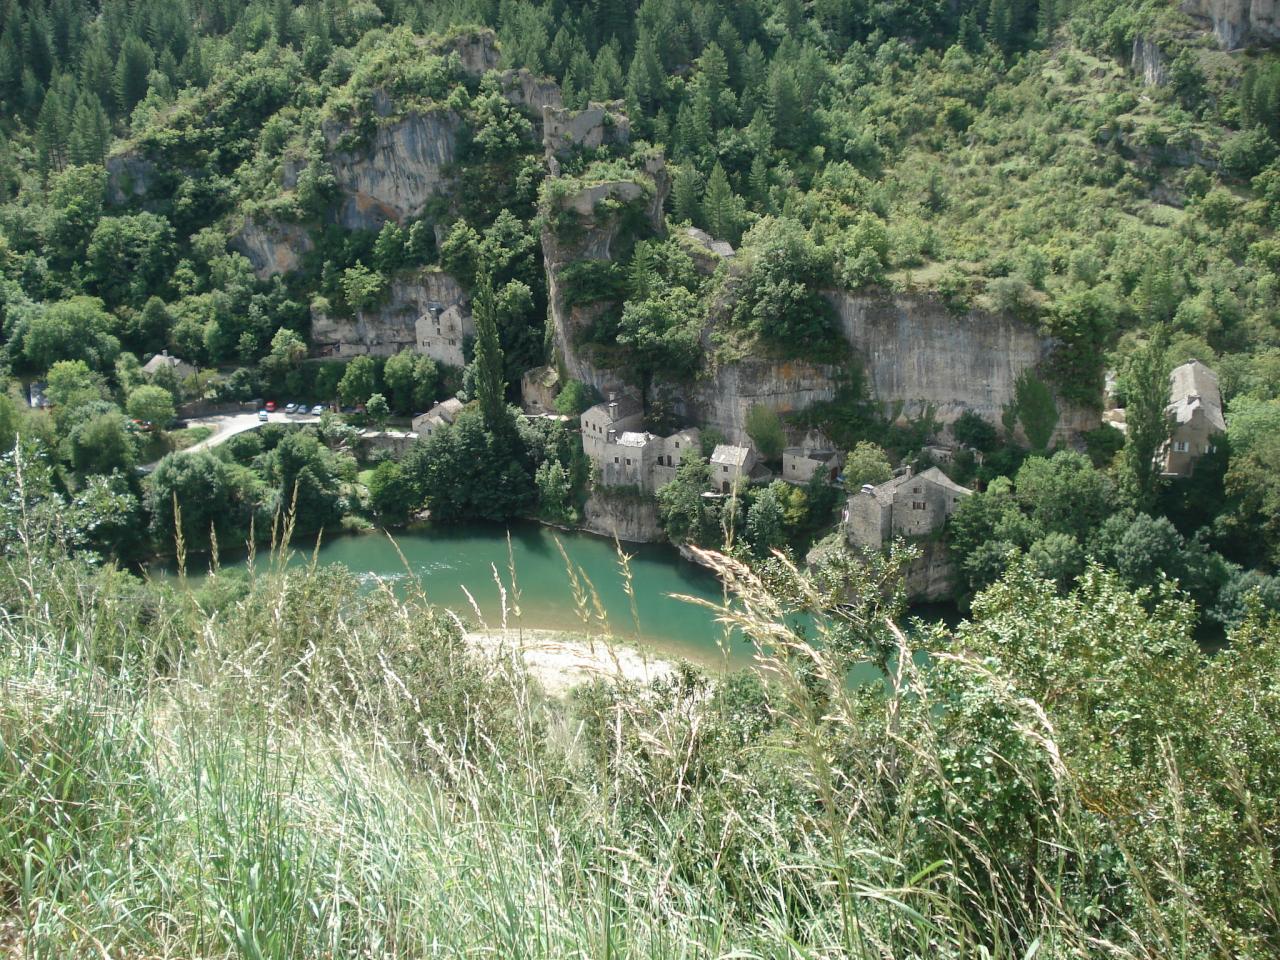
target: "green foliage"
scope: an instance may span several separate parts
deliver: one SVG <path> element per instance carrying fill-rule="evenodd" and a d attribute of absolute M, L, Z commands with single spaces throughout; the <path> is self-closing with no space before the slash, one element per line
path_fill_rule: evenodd
<path fill-rule="evenodd" d="M 864 485 L 879 485 L 892 479 L 892 468 L 885 452 L 880 446 L 870 441 L 859 441 L 848 454 L 843 469 L 843 481 L 845 490 L 849 493 L 858 493 Z"/>
<path fill-rule="evenodd" d="M 434 521 L 452 523 L 472 519 L 500 521 L 521 515 L 532 506 L 536 493 L 532 477 L 521 454 L 508 437 L 500 437 L 489 431 L 479 410 L 467 409 L 461 413 L 454 424 L 440 428 L 424 443 L 420 443 L 405 461 L 405 468 L 420 491 Z"/>
<path fill-rule="evenodd" d="M 1125 464 L 1143 504 L 1151 504 L 1159 478 L 1155 457 L 1169 438 L 1171 426 L 1166 409 L 1169 398 L 1169 378 L 1171 367 L 1164 330 L 1157 330 L 1151 342 L 1131 355 L 1126 373 L 1126 427 Z"/>
<path fill-rule="evenodd" d="M 359 355 L 347 363 L 341 379 L 337 386 L 337 392 L 343 403 L 349 405 L 364 405 L 377 388 L 377 371 L 373 359 L 366 355 Z"/>
<path fill-rule="evenodd" d="M 46 371 L 60 361 L 82 361 L 93 369 L 110 370 L 119 351 L 119 340 L 112 332 L 112 319 L 105 311 L 101 301 L 90 297 L 80 296 L 52 304 L 30 319 L 14 340 L 11 349 L 21 344 L 20 362 L 34 372 Z"/>
<path fill-rule="evenodd" d="M 561 416 L 578 417 L 595 403 L 599 401 L 598 391 L 579 380 L 569 379 L 562 387 L 555 400 L 555 409 Z"/>
<path fill-rule="evenodd" d="M 1016 380 L 1013 405 L 1018 421 L 1022 425 L 1033 453 L 1048 451 L 1059 417 L 1056 404 L 1051 391 L 1030 369 L 1021 372 Z"/>
<path fill-rule="evenodd" d="M 692 543 L 702 545 L 718 545 L 721 541 L 718 511 L 713 502 L 701 495 L 712 488 L 710 467 L 706 459 L 698 457 L 685 457 L 677 468 L 676 477 L 657 492 L 658 516 L 668 537 L 675 543 Z"/>
<path fill-rule="evenodd" d="M 404 350 L 387 359 L 383 369 L 383 381 L 388 392 L 391 410 L 402 416 L 424 411 L 432 405 L 439 394 L 440 374 L 436 363 L 429 357 L 410 350 Z"/>
<path fill-rule="evenodd" d="M 634 371 L 645 394 L 655 374 L 661 373 L 666 380 L 688 380 L 697 369 L 701 358 L 702 309 L 697 297 L 685 288 L 675 286 L 642 300 L 631 300 L 625 304 L 618 326 L 617 343 L 625 349 L 624 368 Z"/>
<path fill-rule="evenodd" d="M 745 428 L 755 448 L 765 461 L 778 463 L 781 459 L 785 442 L 785 433 L 780 417 L 772 408 L 757 403 L 748 410 L 745 423 Z"/>
<path fill-rule="evenodd" d="M 162 387 L 151 385 L 143 385 L 136 388 L 129 393 L 127 401 L 127 410 L 130 418 L 153 424 L 160 429 L 166 429 L 176 417 L 173 395 Z"/>
<path fill-rule="evenodd" d="M 744 238 L 742 255 L 747 265 L 747 274 L 734 316 L 739 324 L 777 349 L 791 355 L 812 356 L 829 347 L 835 336 L 834 311 L 818 291 L 830 281 L 830 265 L 825 252 L 815 244 L 800 225 L 792 220 L 765 218 Z"/>
<path fill-rule="evenodd" d="M 352 310 L 361 311 L 373 308 L 381 302 L 387 287 L 385 278 L 379 273 L 366 268 L 362 263 L 358 262 L 344 270 L 342 276 L 341 285 L 343 296 Z"/>

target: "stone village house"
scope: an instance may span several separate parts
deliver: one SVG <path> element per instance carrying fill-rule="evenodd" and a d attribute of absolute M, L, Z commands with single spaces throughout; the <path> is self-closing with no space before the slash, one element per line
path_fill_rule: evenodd
<path fill-rule="evenodd" d="M 1170 438 L 1157 455 L 1162 471 L 1165 475 L 1184 477 L 1191 474 L 1199 458 L 1213 451 L 1215 439 L 1226 430 L 1218 379 L 1212 370 L 1197 360 L 1191 360 L 1173 369 L 1170 375 L 1170 401 L 1166 409 L 1170 426 Z"/>
<path fill-rule="evenodd" d="M 671 481 L 684 457 L 692 451 L 696 456 L 700 451 L 699 430 L 688 428 L 664 438 L 643 430 L 642 407 L 634 397 L 616 397 L 594 406 L 581 415 L 581 434 L 585 455 L 599 468 L 601 487 L 630 487 L 652 493 Z"/>
<path fill-rule="evenodd" d="M 428 411 L 413 418 L 412 423 L 413 432 L 421 439 L 426 440 L 440 427 L 454 422 L 464 405 L 460 399 L 454 397 L 437 404 Z"/>
<path fill-rule="evenodd" d="M 710 459 L 712 483 L 716 485 L 722 493 L 730 493 L 739 482 L 746 482 L 750 480 L 753 472 L 757 465 L 757 457 L 754 450 L 748 447 L 720 443 L 715 449 Z"/>
<path fill-rule="evenodd" d="M 843 521 L 847 540 L 856 547 L 879 549 L 898 537 L 909 538 L 926 537 L 941 530 L 962 499 L 973 492 L 955 483 L 936 467 L 931 467 L 918 474 L 909 472 L 877 486 L 867 485 L 848 499 Z"/>
<path fill-rule="evenodd" d="M 794 484 L 803 485 L 808 484 L 816 474 L 822 473 L 828 482 L 834 480 L 841 470 L 843 463 L 838 451 L 830 449 L 815 449 L 807 447 L 788 447 L 783 451 L 781 479 Z"/>

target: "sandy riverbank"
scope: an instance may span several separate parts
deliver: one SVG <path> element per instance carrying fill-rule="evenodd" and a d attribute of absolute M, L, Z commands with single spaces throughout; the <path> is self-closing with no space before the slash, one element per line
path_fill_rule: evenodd
<path fill-rule="evenodd" d="M 598 638 L 552 630 L 509 629 L 476 631 L 467 634 L 467 640 L 493 656 L 509 656 L 518 649 L 527 668 L 550 695 L 561 696 L 577 685 L 599 676 L 643 682 L 671 673 L 675 663 L 637 648 Z"/>

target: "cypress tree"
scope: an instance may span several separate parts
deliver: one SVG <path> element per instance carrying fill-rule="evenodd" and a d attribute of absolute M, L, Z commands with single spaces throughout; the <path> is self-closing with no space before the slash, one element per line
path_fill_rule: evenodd
<path fill-rule="evenodd" d="M 505 398 L 504 359 L 499 339 L 491 277 L 487 273 L 478 278 L 472 309 L 476 333 L 474 360 L 474 378 L 475 392 L 486 428 L 495 435 L 505 434 L 509 419 Z"/>

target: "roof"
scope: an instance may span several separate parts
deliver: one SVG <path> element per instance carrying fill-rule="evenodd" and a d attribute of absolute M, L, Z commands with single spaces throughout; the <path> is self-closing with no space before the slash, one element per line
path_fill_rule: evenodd
<path fill-rule="evenodd" d="M 1217 376 L 1209 367 L 1197 360 L 1193 359 L 1175 368 L 1170 375 L 1170 403 L 1166 409 L 1178 423 L 1186 423 L 1192 419 L 1197 410 L 1202 411 L 1209 424 L 1217 430 L 1226 431 L 1226 426 L 1222 411 L 1221 395 Z"/>
<path fill-rule="evenodd" d="M 603 416 L 608 422 L 615 422 L 642 413 L 642 407 L 638 399 L 629 395 L 623 395 L 612 401 L 607 401 L 597 404 L 590 408 L 582 416 Z"/>
<path fill-rule="evenodd" d="M 615 442 L 620 445 L 632 447 L 644 447 L 652 440 L 657 438 L 652 435 L 645 432 L 623 432 Z"/>
<path fill-rule="evenodd" d="M 175 356 L 170 355 L 166 351 L 155 355 L 141 368 L 145 374 L 152 375 L 165 367 L 175 370 L 184 367 L 190 370 L 195 370 L 193 366 Z"/>
<path fill-rule="evenodd" d="M 721 444 L 716 446 L 710 459 L 712 463 L 727 465 L 743 466 L 751 455 L 752 451 L 749 447 L 745 447 L 726 444 Z"/>
<path fill-rule="evenodd" d="M 812 449 L 801 447 L 789 447 L 784 450 L 784 457 L 809 459 L 823 464 L 827 463 L 837 455 L 837 451 L 828 449 Z"/>
<path fill-rule="evenodd" d="M 452 397 L 438 404 L 429 411 L 447 419 L 450 423 L 464 407 L 463 401 L 456 397 Z"/>
<path fill-rule="evenodd" d="M 903 486 L 913 481 L 925 480 L 938 485 L 949 492 L 964 495 L 972 493 L 970 489 L 955 483 L 944 473 L 936 467 L 931 467 L 917 474 L 906 473 L 874 487 L 871 493 L 880 503 L 887 504 L 892 503 L 895 493 Z"/>

